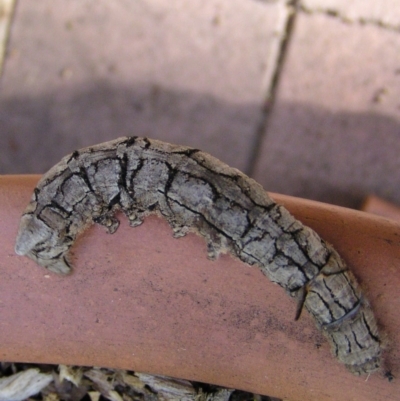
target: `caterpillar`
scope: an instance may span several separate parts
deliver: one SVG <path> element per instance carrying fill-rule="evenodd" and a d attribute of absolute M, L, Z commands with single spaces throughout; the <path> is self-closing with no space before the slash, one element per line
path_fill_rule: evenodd
<path fill-rule="evenodd" d="M 196 149 L 138 137 L 125 137 L 79 150 L 65 157 L 42 177 L 34 191 L 30 202 L 21 218 L 15 249 L 17 255 L 26 255 L 43 267 L 60 274 L 68 274 L 71 269 L 69 250 L 80 233 L 92 223 L 102 224 L 111 234 L 117 230 L 119 222 L 113 214 L 120 209 L 128 218 L 132 227 L 140 225 L 148 214 L 156 213 L 165 218 L 172 228 L 175 238 L 193 232 L 203 237 L 207 244 L 208 257 L 215 259 L 221 253 L 229 253 L 247 264 L 256 266 L 273 282 L 283 287 L 290 296 L 298 300 L 296 320 L 304 307 L 310 313 L 330 343 L 333 354 L 355 375 L 368 374 L 377 370 L 381 362 L 381 340 L 374 315 L 355 278 L 338 253 L 315 232 L 297 220 L 281 205 L 274 202 L 259 184 L 236 169 L 230 167 L 208 154 Z"/>

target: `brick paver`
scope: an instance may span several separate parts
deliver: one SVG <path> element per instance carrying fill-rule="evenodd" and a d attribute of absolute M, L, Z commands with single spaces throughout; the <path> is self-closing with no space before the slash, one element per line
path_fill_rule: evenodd
<path fill-rule="evenodd" d="M 267 98 L 281 48 L 281 42 L 290 12 L 284 0 L 270 1 L 242 0 L 174 1 L 150 0 L 138 2 L 119 0 L 114 2 L 86 0 L 38 0 L 17 3 L 0 91 L 0 168 L 2 173 L 42 173 L 72 149 L 124 135 L 144 135 L 204 149 L 233 166 L 244 169 L 253 164 L 253 175 L 269 190 L 356 207 L 367 194 L 373 193 L 391 201 L 400 203 L 400 189 L 397 176 L 399 170 L 400 56 L 399 12 L 391 0 L 365 1 L 302 0 L 298 7 L 294 27 L 288 34 L 289 42 L 283 68 L 279 73 L 275 101 L 266 116 L 261 111 Z M 256 158 L 251 159 L 260 123 L 265 116 L 267 122 Z"/>
<path fill-rule="evenodd" d="M 269 120 L 254 176 L 269 190 L 349 206 L 357 207 L 366 194 L 373 193 L 393 201 L 400 201 L 399 173 L 400 167 L 400 33 L 373 25 L 347 24 L 337 18 L 321 14 L 310 15 L 301 13 L 297 17 L 284 67 L 281 73 L 275 104 Z"/>
<path fill-rule="evenodd" d="M 143 135 L 201 148 L 212 153 L 232 165 L 242 169 L 248 164 L 249 154 L 276 59 L 288 12 L 284 1 L 264 2 L 249 0 L 172 1 L 156 0 L 136 1 L 38 0 L 18 2 L 11 32 L 11 38 L 0 92 L 0 168 L 3 173 L 42 173 L 62 156 L 76 148 L 126 135 Z"/>

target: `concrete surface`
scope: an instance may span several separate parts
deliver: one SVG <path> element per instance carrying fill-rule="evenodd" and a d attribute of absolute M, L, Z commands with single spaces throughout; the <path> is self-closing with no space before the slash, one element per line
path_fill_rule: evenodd
<path fill-rule="evenodd" d="M 0 173 L 42 173 L 62 157 L 76 148 L 126 135 L 145 135 L 206 150 L 229 164 L 251 173 L 269 190 L 357 208 L 365 196 L 371 193 L 400 204 L 399 168 L 400 72 L 400 18 L 398 9 L 391 0 L 379 1 L 302 0 L 297 2 L 248 0 L 171 1 L 153 0 L 130 1 L 58 0 L 17 1 L 0 89 Z"/>

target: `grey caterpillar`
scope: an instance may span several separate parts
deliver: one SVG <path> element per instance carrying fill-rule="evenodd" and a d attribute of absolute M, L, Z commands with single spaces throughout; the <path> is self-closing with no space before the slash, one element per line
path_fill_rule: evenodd
<path fill-rule="evenodd" d="M 256 266 L 273 282 L 284 288 L 289 295 L 299 300 L 298 318 L 303 307 L 311 314 L 331 345 L 333 354 L 352 372 L 359 375 L 376 371 L 380 367 L 381 341 L 373 313 L 353 275 L 335 250 L 321 239 L 315 232 L 298 221 L 282 206 L 274 202 L 259 184 L 242 173 L 201 151 L 145 138 L 125 137 L 77 151 L 65 157 L 41 178 L 21 219 L 15 250 L 17 254 L 27 256 L 53 272 L 65 274 L 70 272 L 69 251 L 78 235 L 87 227 L 95 222 L 104 225 L 111 234 L 118 228 L 119 222 L 113 215 L 120 209 L 129 219 L 132 226 L 139 225 L 148 214 L 157 213 L 168 221 L 176 237 L 195 232 L 207 241 L 209 258 L 216 258 L 220 252 L 227 252 L 244 262 Z"/>

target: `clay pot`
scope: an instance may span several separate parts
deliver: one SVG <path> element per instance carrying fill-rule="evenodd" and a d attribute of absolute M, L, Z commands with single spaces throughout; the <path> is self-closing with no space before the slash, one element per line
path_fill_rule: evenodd
<path fill-rule="evenodd" d="M 121 226 L 115 234 L 109 236 L 101 226 L 93 226 L 80 237 L 73 249 L 74 274 L 66 277 L 60 277 L 47 271 L 28 259 L 14 254 L 14 243 L 20 216 L 39 177 L 35 176 L 1 176 L 0 181 L 1 274 L 0 287 L 1 328 L 0 333 L 0 360 L 113 367 L 166 375 L 231 387 L 291 400 L 396 400 L 400 391 L 400 296 L 400 225 L 390 220 L 339 207 L 275 194 L 270 195 L 284 205 L 301 221 L 314 229 L 327 241 L 334 245 L 358 278 L 375 312 L 388 343 L 385 355 L 386 365 L 398 379 L 390 383 L 378 373 L 368 377 L 355 377 L 332 357 L 328 344 L 306 312 L 298 322 L 294 321 L 296 304 L 278 286 L 273 284 L 257 269 L 225 255 L 214 261 L 207 260 L 205 241 L 193 234 L 174 240 L 167 222 L 154 216 L 148 218 L 142 226 L 131 229 L 121 215 Z"/>

